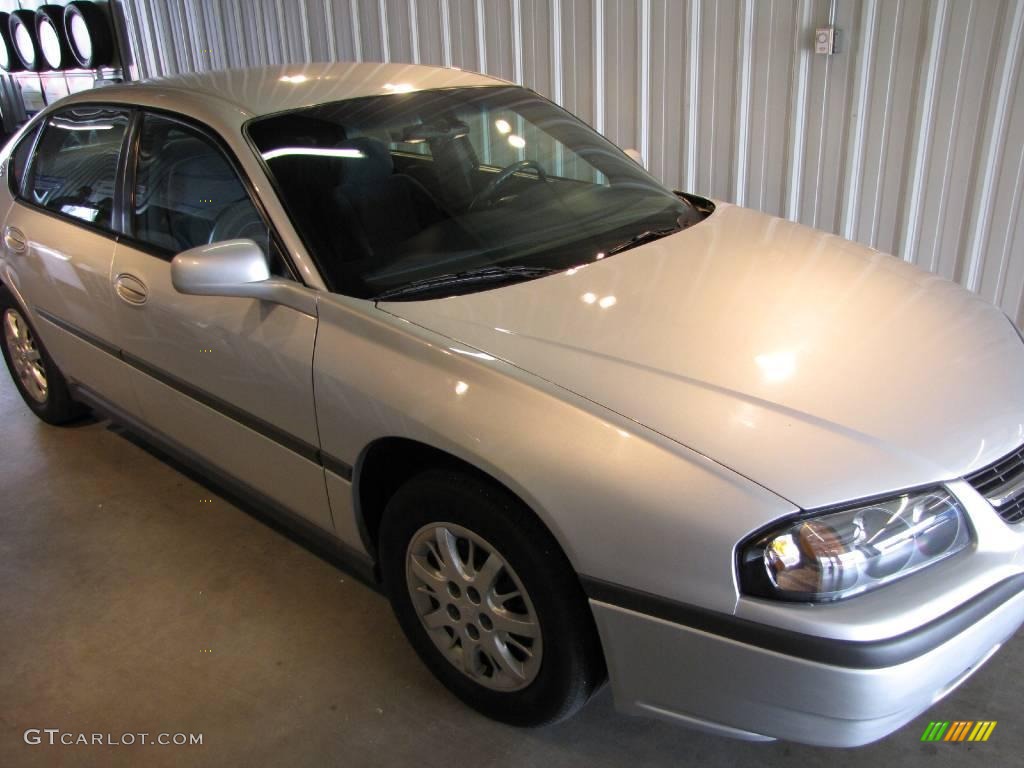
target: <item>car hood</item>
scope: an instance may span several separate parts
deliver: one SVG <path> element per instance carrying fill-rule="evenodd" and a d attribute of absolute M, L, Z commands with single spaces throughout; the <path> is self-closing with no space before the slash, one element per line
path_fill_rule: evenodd
<path fill-rule="evenodd" d="M 734 470 L 806 509 L 959 477 L 1006 454 L 1024 441 L 1024 346 L 1009 321 L 998 310 L 959 286 L 865 246 L 747 209 L 721 203 L 707 220 L 682 232 L 580 268 L 499 289 L 431 301 L 380 303 L 384 310 L 515 365 L 652 429 Z"/>

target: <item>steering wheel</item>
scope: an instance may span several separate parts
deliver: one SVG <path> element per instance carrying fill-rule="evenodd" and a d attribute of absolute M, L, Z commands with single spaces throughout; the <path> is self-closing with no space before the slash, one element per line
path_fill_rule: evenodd
<path fill-rule="evenodd" d="M 522 160 L 510 164 L 502 169 L 493 180 L 476 195 L 468 206 L 468 210 L 472 211 L 481 204 L 494 198 L 501 187 L 515 174 L 529 168 L 535 170 L 540 180 L 546 183 L 548 179 L 547 175 L 540 163 L 530 160 Z"/>

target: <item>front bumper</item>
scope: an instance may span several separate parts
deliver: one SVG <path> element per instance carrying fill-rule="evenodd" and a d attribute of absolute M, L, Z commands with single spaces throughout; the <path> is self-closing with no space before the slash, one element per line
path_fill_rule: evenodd
<path fill-rule="evenodd" d="M 626 607 L 612 602 L 607 591 L 587 588 L 606 656 L 616 706 L 624 712 L 657 717 L 737 738 L 752 740 L 782 739 L 809 744 L 841 747 L 860 746 L 886 736 L 930 707 L 973 673 L 1024 623 L 1024 577 L 1010 578 L 942 619 L 899 638 L 879 643 L 851 643 L 769 629 L 758 638 L 755 626 L 674 620 L 645 612 L 643 600 Z M 800 638 L 807 639 L 802 653 Z"/>

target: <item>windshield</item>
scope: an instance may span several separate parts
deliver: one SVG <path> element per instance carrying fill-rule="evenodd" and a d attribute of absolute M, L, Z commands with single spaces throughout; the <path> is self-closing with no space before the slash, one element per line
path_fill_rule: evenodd
<path fill-rule="evenodd" d="M 704 217 L 695 205 L 667 191 L 624 153 L 573 116 L 527 89 L 500 86 L 437 90 L 345 100 L 252 121 L 246 128 L 268 167 L 283 203 L 331 289 L 358 298 L 425 298 L 477 291 L 588 263 L 677 230 Z"/>

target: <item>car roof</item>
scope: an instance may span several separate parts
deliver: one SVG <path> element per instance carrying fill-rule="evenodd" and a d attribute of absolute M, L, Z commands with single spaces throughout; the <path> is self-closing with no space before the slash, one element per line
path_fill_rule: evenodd
<path fill-rule="evenodd" d="M 240 69 L 219 70 L 112 85 L 77 93 L 57 103 L 70 106 L 75 103 L 123 103 L 157 107 L 201 118 L 217 114 L 224 122 L 240 124 L 254 117 L 350 98 L 461 86 L 507 85 L 507 81 L 484 75 L 452 68 L 393 63 L 315 63 Z"/>

